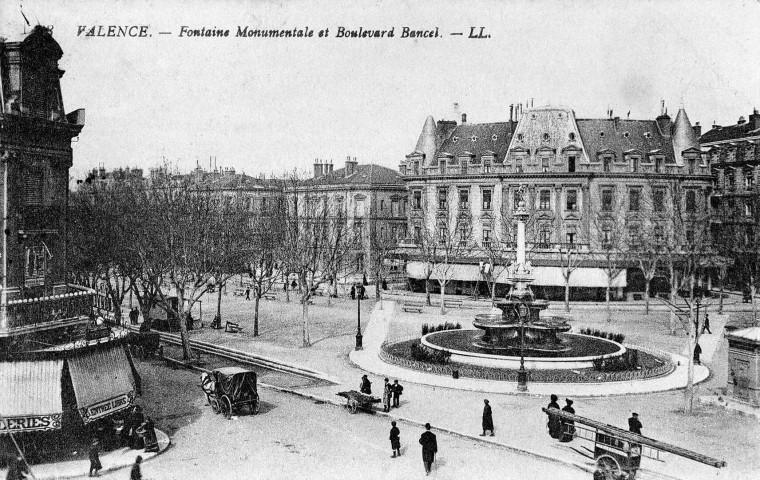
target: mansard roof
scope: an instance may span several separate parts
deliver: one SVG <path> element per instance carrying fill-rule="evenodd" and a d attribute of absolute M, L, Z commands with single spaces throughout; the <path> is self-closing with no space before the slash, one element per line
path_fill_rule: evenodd
<path fill-rule="evenodd" d="M 345 168 L 336 169 L 332 172 L 314 179 L 305 180 L 304 183 L 315 186 L 362 185 L 385 185 L 396 184 L 403 188 L 404 183 L 397 171 L 386 167 L 375 164 L 357 164 L 354 168 L 356 172 L 346 177 Z"/>
<path fill-rule="evenodd" d="M 577 124 L 584 145 L 589 156 L 595 156 L 600 152 L 608 150 L 616 154 L 617 158 L 624 158 L 624 153 L 631 150 L 638 150 L 644 152 L 650 152 L 660 149 L 668 161 L 675 161 L 672 143 L 670 139 L 663 136 L 660 132 L 655 120 L 643 120 L 611 119 L 577 119 Z"/>
<path fill-rule="evenodd" d="M 501 161 L 506 154 L 512 133 L 508 122 L 474 124 L 468 123 L 458 125 L 443 142 L 435 156 L 439 157 L 448 152 L 455 157 L 473 155 L 479 158 L 485 155 L 493 155 L 496 161 Z"/>
<path fill-rule="evenodd" d="M 700 144 L 724 141 L 742 139 L 740 138 L 752 137 L 760 135 L 760 129 L 755 128 L 754 122 L 751 120 L 748 122 L 729 126 L 714 128 L 702 135 L 699 139 Z"/>

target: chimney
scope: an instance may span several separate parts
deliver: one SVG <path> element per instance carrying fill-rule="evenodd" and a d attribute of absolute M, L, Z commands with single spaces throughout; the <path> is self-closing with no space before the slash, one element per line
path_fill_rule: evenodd
<path fill-rule="evenodd" d="M 619 126 L 620 117 L 617 116 L 613 118 L 613 121 L 615 129 L 617 130 Z"/>
<path fill-rule="evenodd" d="M 349 156 L 347 156 L 345 167 L 345 176 L 347 177 L 356 173 L 357 162 L 355 156 L 353 159 Z"/>
<path fill-rule="evenodd" d="M 693 125 L 693 130 L 696 136 L 699 137 L 701 136 L 701 129 L 700 122 L 696 122 L 694 126 Z"/>
<path fill-rule="evenodd" d="M 509 109 L 510 115 L 509 119 L 511 123 L 513 120 L 513 111 L 514 105 L 512 104 L 510 104 Z"/>
<path fill-rule="evenodd" d="M 320 178 L 324 173 L 323 166 L 321 163 L 319 159 L 315 159 L 314 166 L 313 164 L 314 169 L 314 173 L 313 178 Z"/>
<path fill-rule="evenodd" d="M 760 129 L 760 114 L 757 109 L 753 109 L 753 114 L 749 116 L 749 122 L 753 124 L 751 129 Z"/>
<path fill-rule="evenodd" d="M 671 130 L 672 124 L 671 119 L 668 115 L 666 109 L 665 112 L 656 118 L 657 123 L 661 133 L 665 136 L 671 136 Z"/>
<path fill-rule="evenodd" d="M 741 116 L 740 116 L 738 121 L 737 124 L 738 125 L 742 125 L 746 123 L 746 121 L 745 117 Z"/>
<path fill-rule="evenodd" d="M 461 116 L 461 120 L 462 124 L 468 123 L 467 122 L 467 117 L 466 113 L 463 113 Z"/>

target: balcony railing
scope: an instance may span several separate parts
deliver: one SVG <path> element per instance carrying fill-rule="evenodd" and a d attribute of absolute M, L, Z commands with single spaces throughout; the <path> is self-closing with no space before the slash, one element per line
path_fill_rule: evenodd
<path fill-rule="evenodd" d="M 8 301 L 6 305 L 2 305 L 2 315 L 0 319 L 0 332 L 22 329 L 27 330 L 33 330 L 46 324 L 52 325 L 69 323 L 84 317 L 88 317 L 93 311 L 95 291 L 81 287 L 69 287 L 66 293 L 41 297 L 12 300 Z"/>

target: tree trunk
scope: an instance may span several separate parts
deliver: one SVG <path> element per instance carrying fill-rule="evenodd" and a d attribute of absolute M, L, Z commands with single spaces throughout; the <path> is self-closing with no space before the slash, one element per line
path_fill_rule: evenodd
<path fill-rule="evenodd" d="M 177 291 L 178 301 L 177 311 L 180 329 L 181 338 L 183 350 L 183 360 L 187 361 L 192 359 L 192 351 L 185 321 L 186 314 L 185 310 L 184 293 L 184 288 L 180 288 L 175 285 L 175 290 Z"/>
<path fill-rule="evenodd" d="M 496 283 L 495 278 L 491 285 L 491 300 L 492 302 L 495 301 L 495 293 Z"/>
<path fill-rule="evenodd" d="M 606 306 L 607 322 L 611 322 L 612 318 L 611 313 L 610 296 L 611 286 L 611 279 L 609 280 L 607 284 L 605 292 L 605 302 Z"/>
<path fill-rule="evenodd" d="M 645 301 L 645 315 L 650 315 L 650 285 L 652 278 L 646 278 L 645 281 L 645 293 L 644 297 Z"/>
<path fill-rule="evenodd" d="M 570 291 L 569 280 L 570 278 L 568 274 L 566 277 L 565 275 L 565 299 L 564 297 L 565 312 L 570 312 Z"/>
<path fill-rule="evenodd" d="M 718 314 L 721 315 L 723 314 L 724 294 L 724 280 L 725 276 L 721 271 L 719 295 L 719 305 Z"/>
<path fill-rule="evenodd" d="M 445 283 L 442 284 L 439 280 L 440 289 L 441 287 L 440 294 L 441 298 L 440 303 L 440 312 L 441 316 L 446 314 L 445 305 Z"/>
<path fill-rule="evenodd" d="M 253 332 L 254 337 L 258 337 L 259 335 L 259 309 L 260 299 L 261 297 L 258 293 L 255 298 L 254 309 L 254 334 Z"/>
<path fill-rule="evenodd" d="M 218 283 L 218 291 L 217 306 L 217 310 L 216 314 L 219 319 L 221 320 L 221 308 L 222 292 L 222 288 L 223 284 L 220 280 Z"/>
<path fill-rule="evenodd" d="M 427 304 L 428 306 L 432 306 L 431 299 L 430 287 L 429 283 L 430 281 L 428 276 L 425 281 L 426 299 Z"/>
<path fill-rule="evenodd" d="M 689 302 L 688 327 L 687 331 L 688 339 L 688 345 L 689 349 L 687 353 L 688 362 L 687 367 L 687 383 L 684 395 L 684 414 L 691 414 L 693 410 L 694 387 L 693 383 L 694 377 L 694 350 L 698 342 L 699 326 L 698 316 L 695 322 L 694 299 L 693 293 L 695 284 L 695 279 L 694 274 L 691 274 L 690 281 L 691 301 Z"/>
<path fill-rule="evenodd" d="M 289 303 L 290 303 L 290 298 L 289 281 L 288 283 L 289 278 L 286 276 L 284 280 L 284 288 L 286 295 L 286 302 Z"/>
<path fill-rule="evenodd" d="M 309 326 L 309 316 L 308 307 L 309 299 L 307 295 L 302 298 L 302 318 L 303 340 L 303 347 L 310 347 L 311 345 L 310 341 Z"/>
<path fill-rule="evenodd" d="M 381 296 L 380 291 L 380 280 L 377 275 L 376 277 L 375 275 L 375 286 L 376 300 L 380 300 Z"/>
<path fill-rule="evenodd" d="M 753 326 L 757 325 L 757 311 L 755 294 L 756 292 L 754 277 L 750 286 L 751 296 L 752 314 L 753 322 Z"/>

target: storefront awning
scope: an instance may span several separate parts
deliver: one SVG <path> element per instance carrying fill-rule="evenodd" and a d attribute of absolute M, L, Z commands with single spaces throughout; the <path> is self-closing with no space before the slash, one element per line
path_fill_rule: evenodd
<path fill-rule="evenodd" d="M 433 273 L 430 278 L 434 281 L 437 274 L 445 275 L 447 279 L 462 281 L 485 281 L 485 277 L 479 272 L 479 265 L 469 264 L 452 264 L 446 267 L 439 265 L 433 266 Z M 600 268 L 577 268 L 570 276 L 570 287 L 603 288 L 607 286 L 608 278 L 606 271 Z M 533 285 L 542 286 L 564 286 L 565 283 L 561 267 L 541 266 L 534 266 L 532 271 Z M 426 279 L 426 265 L 422 262 L 408 262 L 407 267 L 407 275 L 412 278 L 419 279 Z M 612 288 L 623 287 L 627 286 L 627 276 L 624 268 L 612 279 Z M 497 283 L 507 283 L 507 268 L 496 267 Z"/>
<path fill-rule="evenodd" d="M 19 361 L 0 362 L 0 435 L 11 433 L 60 429 L 62 414 L 61 382 L 63 363 L 62 359 L 55 360 Z"/>
<path fill-rule="evenodd" d="M 67 359 L 79 412 L 84 422 L 88 423 L 130 407 L 134 403 L 135 393 L 135 387 L 130 365 L 122 346 L 116 346 L 109 348 L 96 350 Z"/>

